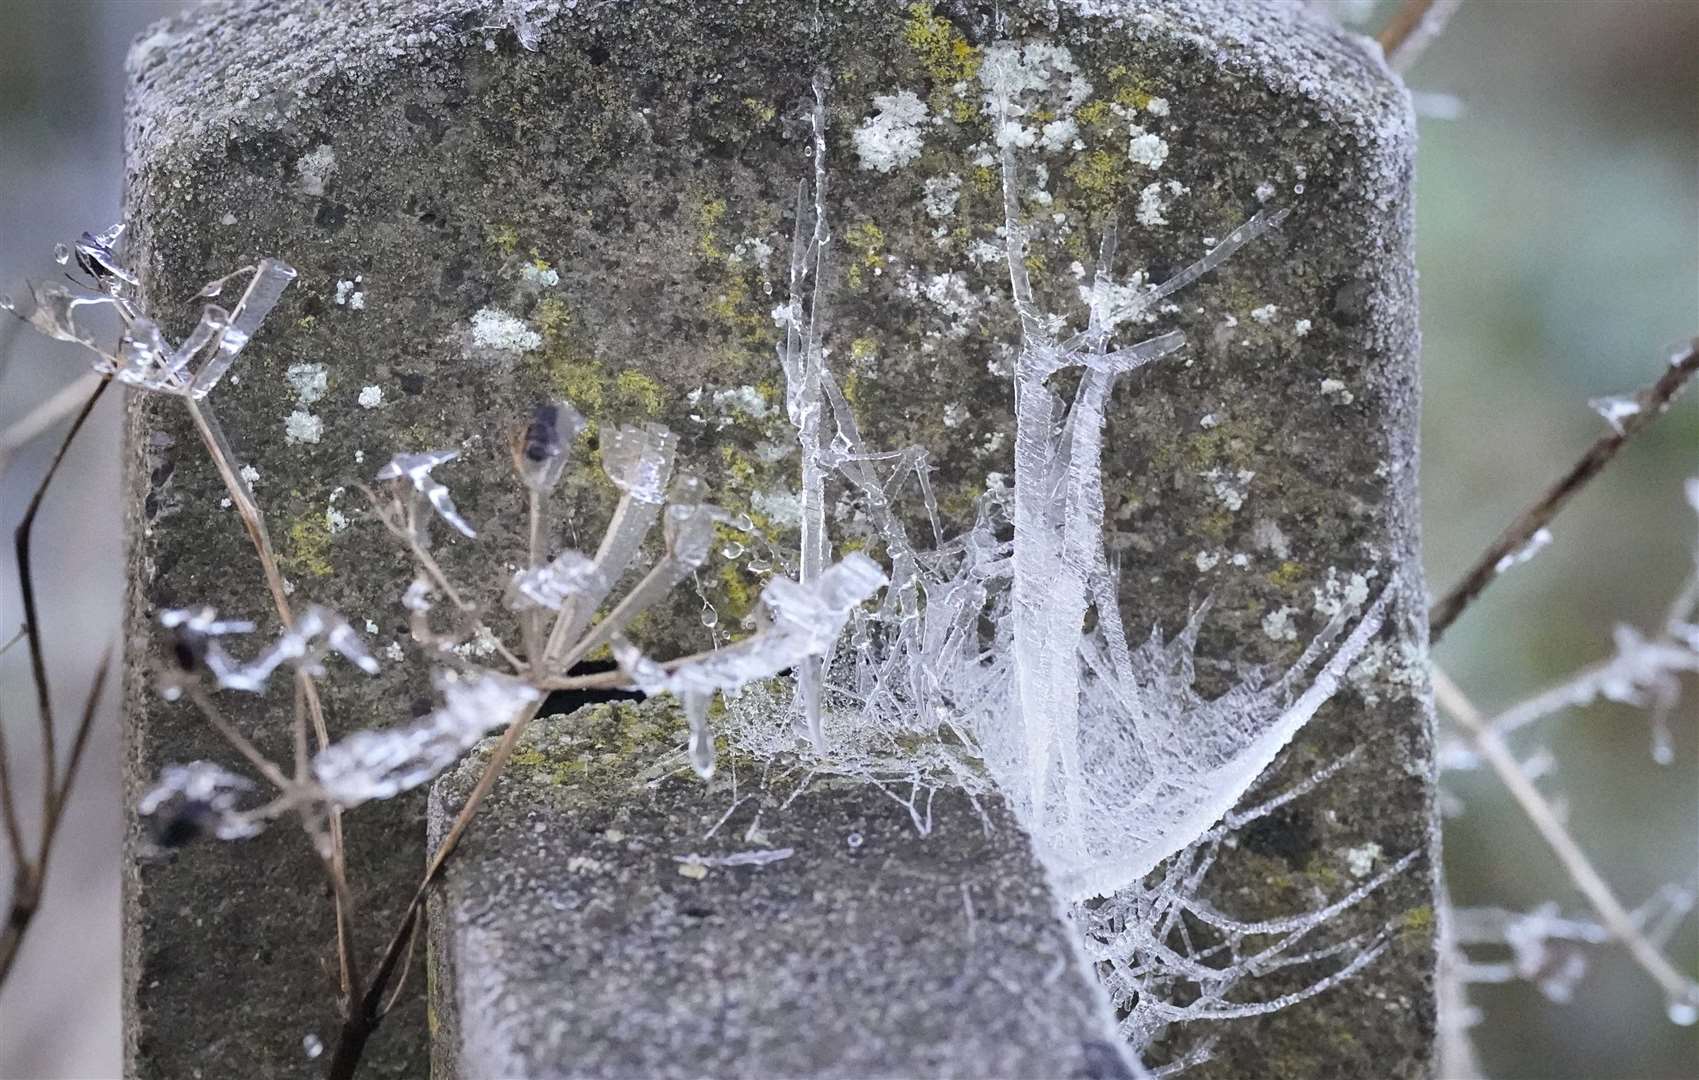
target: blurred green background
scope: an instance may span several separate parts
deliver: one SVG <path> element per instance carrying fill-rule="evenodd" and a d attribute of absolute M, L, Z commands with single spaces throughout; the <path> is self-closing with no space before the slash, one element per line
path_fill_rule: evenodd
<path fill-rule="evenodd" d="M 1603 428 L 1586 399 L 1631 390 L 1657 376 L 1669 348 L 1699 330 L 1699 3 L 1692 0 L 1471 0 L 1408 77 L 1417 92 L 1455 97 L 1460 117 L 1422 120 L 1418 199 L 1425 380 L 1423 499 L 1429 588 L 1445 590 L 1515 511 L 1575 458 Z M 1681 494 L 1682 479 L 1699 473 L 1699 394 L 1635 444 L 1557 523 L 1551 548 L 1512 572 L 1454 627 L 1435 658 L 1485 709 L 1501 708 L 1572 668 L 1607 655 L 1614 623 L 1654 623 L 1689 566 L 1699 529 Z M 52 272 L 51 245 L 115 220 L 121 177 L 122 52 L 144 25 L 184 5 L 143 0 L 0 0 L 0 292 Z M 0 1004 L 0 1077 L 118 1075 L 118 743 L 114 711 L 99 730 L 50 885 L 50 903 Z M 1671 879 L 1692 883 L 1699 872 L 1699 686 L 1675 716 L 1677 763 L 1654 765 L 1644 714 L 1606 706 L 1552 720 L 1521 747 L 1549 746 L 1558 764 L 1542 788 L 1561 797 L 1576 836 L 1631 906 Z M 1486 1017 L 1474 1035 L 1488 1074 L 1503 1078 L 1672 1078 L 1699 1075 L 1699 1030 L 1667 1023 L 1658 988 L 1619 952 L 1604 949 L 1566 1007 L 1521 984 L 1476 993 Z M 71 659 L 58 674 L 61 701 L 80 694 L 98 646 L 114 637 L 120 598 L 117 409 L 107 403 L 42 522 L 53 653 Z M 1584 909 L 1546 849 L 1487 773 L 1447 776 L 1467 812 L 1446 822 L 1446 866 L 1458 902 L 1525 908 L 1553 899 L 1575 914 Z M 81 368 L 77 355 L 25 336 L 0 387 L 0 426 L 12 421 Z M 33 758 L 33 731 L 19 714 L 28 685 L 19 655 L 0 660 L 0 696 L 16 757 Z M 8 535 L 47 456 L 38 446 L 0 484 L 0 526 Z M 1699 967 L 1699 930 L 1690 916 L 1670 950 L 1689 973 Z M 1348 2 L 1374 28 L 1391 6 Z M 17 623 L 12 590 L 5 590 L 0 627 Z"/>

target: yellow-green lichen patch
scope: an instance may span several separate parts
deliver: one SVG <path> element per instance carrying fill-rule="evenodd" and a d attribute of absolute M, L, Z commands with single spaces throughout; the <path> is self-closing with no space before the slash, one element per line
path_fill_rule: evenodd
<path fill-rule="evenodd" d="M 510 224 L 494 224 L 485 226 L 484 231 L 485 240 L 505 258 L 515 254 L 519 241 L 517 230 Z"/>
<path fill-rule="evenodd" d="M 929 3 L 918 2 L 909 6 L 902 37 L 930 79 L 937 83 L 951 85 L 972 79 L 978 72 L 982 60 L 981 52 L 969 43 L 957 28 L 947 19 L 936 14 Z"/>
<path fill-rule="evenodd" d="M 1425 947 L 1433 937 L 1435 926 L 1434 908 L 1430 905 L 1421 905 L 1404 912 L 1399 921 L 1399 935 L 1405 945 L 1413 947 Z"/>
<path fill-rule="evenodd" d="M 635 369 L 626 369 L 619 372 L 613 379 L 613 404 L 615 409 L 624 413 L 637 413 L 647 418 L 656 417 L 661 411 L 665 402 L 664 388 L 653 378 Z"/>
<path fill-rule="evenodd" d="M 726 200 L 719 198 L 707 198 L 696 204 L 693 216 L 696 233 L 695 251 L 700 257 L 712 260 L 723 260 L 727 255 L 720 229 L 727 212 Z"/>
<path fill-rule="evenodd" d="M 877 225 L 869 221 L 856 222 L 844 231 L 845 243 L 852 254 L 852 258 L 846 277 L 847 284 L 854 289 L 860 289 L 870 278 L 881 272 L 886 239 L 884 231 Z"/>
<path fill-rule="evenodd" d="M 329 558 L 332 534 L 324 515 L 310 513 L 292 522 L 287 531 L 290 542 L 288 553 L 280 561 L 285 572 L 299 576 L 328 577 L 335 572 Z"/>

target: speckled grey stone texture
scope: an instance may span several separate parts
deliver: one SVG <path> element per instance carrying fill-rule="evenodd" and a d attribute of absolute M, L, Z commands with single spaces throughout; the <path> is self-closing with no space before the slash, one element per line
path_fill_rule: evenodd
<path fill-rule="evenodd" d="M 435 1076 L 474 1080 L 513 1077 L 683 1078 L 923 1076 L 1101 1078 L 1128 1076 L 1109 1017 L 1024 835 L 998 802 L 986 803 L 983 824 L 962 796 L 942 792 L 931 808 L 949 826 L 923 838 L 900 803 L 872 786 L 817 781 L 792 798 L 803 777 L 769 778 L 734 759 L 712 785 L 702 784 L 683 763 L 684 718 L 669 700 L 595 707 L 534 725 L 466 838 L 431 912 Z M 480 773 L 481 751 L 434 786 L 430 816 L 433 839 L 444 831 Z M 761 866 L 691 866 L 676 858 L 788 849 L 790 857 Z"/>
<path fill-rule="evenodd" d="M 806 174 L 811 79 L 830 77 L 830 199 L 836 232 L 830 358 L 872 444 L 928 448 L 945 523 L 960 525 L 989 474 L 1010 471 L 1008 347 L 1016 331 L 992 245 L 1001 212 L 975 71 L 996 34 L 1057 46 L 1090 90 L 1072 102 L 1056 69 L 1038 123 L 1073 122 L 1073 138 L 1031 148 L 1023 210 L 1036 227 L 1028 266 L 1044 303 L 1077 309 L 1076 262 L 1089 265 L 1102 227 L 1120 222 L 1121 275 L 1143 268 L 1159 281 L 1262 206 L 1291 207 L 1286 224 L 1177 297 L 1151 329 L 1184 328 L 1188 348 L 1117 390 L 1104 460 L 1112 548 L 1123 564 L 1128 627 L 1176 630 L 1195 601 L 1214 598 L 1199 653 L 1225 665 L 1289 661 L 1338 597 L 1398 581 L 1410 599 L 1375 652 L 1281 760 L 1275 784 L 1361 748 L 1352 766 L 1245 839 L 1211 884 L 1218 905 L 1248 918 L 1287 914 L 1348 890 L 1354 867 L 1431 846 L 1431 746 L 1416 518 L 1416 336 L 1410 212 L 1413 130 L 1405 94 L 1368 46 L 1291 5 L 1201 0 L 1017 0 L 993 29 L 987 5 L 874 0 L 588 3 L 540 17 L 540 50 L 522 51 L 495 5 L 439 0 L 242 3 L 205 7 L 139 41 L 132 58 L 127 197 L 134 259 L 149 303 L 174 334 L 188 329 L 201 282 L 269 253 L 302 273 L 214 401 L 258 484 L 296 593 L 377 623 L 376 645 L 405 637 L 398 598 L 409 571 L 351 486 L 399 448 L 459 447 L 464 458 L 440 472 L 481 537 L 443 540 L 440 558 L 473 597 L 493 604 L 524 531 L 523 503 L 504 463 L 511 424 L 529 402 L 563 392 L 599 424 L 657 418 L 681 432 L 680 457 L 783 546 L 797 467 L 773 351 L 796 182 Z M 139 1076 L 272 1075 L 302 1070 L 301 1035 L 335 1030 L 328 904 L 300 838 L 281 828 L 257 840 L 130 868 L 126 891 L 129 1067 Z M 190 712 L 147 693 L 148 619 L 158 607 L 199 601 L 266 622 L 256 564 L 189 427 L 169 401 L 136 400 L 130 418 L 131 631 L 127 729 L 131 794 L 166 761 L 227 756 Z M 1393 949 L 1355 982 L 1284 1013 L 1228 1027 L 1206 1076 L 1422 1076 L 1433 1030 L 1430 860 L 1349 915 L 1347 929 L 1397 928 Z M 417 796 L 353 814 L 349 825 L 364 948 L 377 950 L 423 861 L 423 800 Z M 332 730 L 401 721 L 429 703 L 424 668 L 407 660 L 372 680 L 343 671 L 325 685 Z M 594 463 L 594 431 L 564 486 L 557 544 L 591 546 L 613 498 Z M 371 1075 L 420 1075 L 427 1041 L 417 986 L 372 1044 Z M 904 91 L 928 109 L 913 150 L 882 172 L 855 134 Z M 760 581 L 742 564 L 714 562 L 701 583 L 728 628 L 747 615 Z M 689 594 L 643 626 L 644 642 L 661 652 L 708 644 Z M 289 701 L 282 687 L 263 701 L 231 702 L 232 715 L 270 751 L 286 751 Z M 285 373 L 302 362 L 327 365 L 327 395 L 303 405 Z M 287 418 L 299 409 L 323 422 L 317 442 L 289 442 Z M 838 543 L 869 543 L 865 524 L 841 522 Z M 1224 687 L 1231 671 L 1205 664 L 1204 682 Z M 366 386 L 383 393 L 376 410 L 357 404 Z M 348 528 L 328 528 L 333 496 Z M 958 813 L 939 829 L 978 828 Z"/>

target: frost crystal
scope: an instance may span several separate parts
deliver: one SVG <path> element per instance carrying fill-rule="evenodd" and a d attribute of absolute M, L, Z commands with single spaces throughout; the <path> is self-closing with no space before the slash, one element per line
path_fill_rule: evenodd
<path fill-rule="evenodd" d="M 444 521 L 469 538 L 475 538 L 476 532 L 459 514 L 446 487 L 431 476 L 431 470 L 458 457 L 459 451 L 428 451 L 420 453 L 397 454 L 374 475 L 376 480 L 405 481 L 411 485 L 418 498 L 426 501 Z"/>
<path fill-rule="evenodd" d="M 1520 548 L 1501 557 L 1495 565 L 1495 573 L 1502 573 L 1513 567 L 1529 561 L 1552 543 L 1553 536 L 1547 528 L 1542 527 L 1532 534 Z"/>
<path fill-rule="evenodd" d="M 385 799 L 430 781 L 486 734 L 514 722 L 522 710 L 540 699 L 540 693 L 519 681 L 483 672 L 467 680 L 439 671 L 435 684 L 445 703 L 421 719 L 395 729 L 359 731 L 313 756 L 310 770 L 328 800 L 347 809 L 373 799 Z"/>
<path fill-rule="evenodd" d="M 101 289 L 100 296 L 79 296 L 64 285 L 51 283 L 33 289 L 34 306 L 27 318 L 38 331 L 51 338 L 77 343 L 95 353 L 94 370 L 141 389 L 196 399 L 203 398 L 218 384 L 297 273 L 279 260 L 266 259 L 209 284 L 200 292 L 203 298 L 216 297 L 231 278 L 252 274 L 247 287 L 233 309 L 206 304 L 197 325 L 178 347 L 169 345 L 157 323 L 140 313 L 119 294 L 136 280 L 118 265 L 109 245 L 123 231 L 117 226 L 99 238 L 86 235 L 76 248 L 76 259 Z M 125 325 L 116 350 L 109 352 L 77 324 L 77 308 L 112 306 Z"/>
<path fill-rule="evenodd" d="M 253 783 L 210 762 L 201 761 L 183 765 L 171 765 L 164 768 L 157 784 L 144 795 L 138 804 L 138 812 L 149 821 L 155 842 L 165 848 L 181 847 L 205 834 L 224 840 L 244 839 L 261 832 L 261 825 L 242 813 L 238 807 L 239 799 L 254 788 Z"/>
<path fill-rule="evenodd" d="M 1624 421 L 1642 412 L 1642 407 L 1638 401 L 1631 397 L 1601 397 L 1589 401 L 1588 405 L 1605 420 L 1616 433 L 1624 434 Z"/>

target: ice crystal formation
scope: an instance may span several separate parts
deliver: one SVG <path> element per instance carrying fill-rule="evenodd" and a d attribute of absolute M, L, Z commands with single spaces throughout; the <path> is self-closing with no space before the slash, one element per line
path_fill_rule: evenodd
<path fill-rule="evenodd" d="M 1140 1048 L 1173 1023 L 1261 1013 L 1327 988 L 1375 958 L 1385 938 L 1319 942 L 1321 926 L 1409 865 L 1412 852 L 1318 910 L 1253 923 L 1232 918 L 1201 899 L 1205 877 L 1233 832 L 1327 779 L 1324 773 L 1250 811 L 1232 812 L 1276 755 L 1333 693 L 1380 629 L 1391 595 L 1337 600 L 1327 626 L 1283 672 L 1244 671 L 1226 692 L 1207 698 L 1193 684 L 1205 604 L 1168 640 L 1159 627 L 1128 629 L 1120 602 L 1122 572 L 1105 549 L 1103 446 L 1106 409 L 1121 379 L 1185 346 L 1179 330 L 1136 339 L 1171 297 L 1283 222 L 1284 211 L 1264 208 L 1162 284 L 1123 271 L 1114 230 L 1106 233 L 1079 312 L 1042 310 L 1029 277 L 1021 150 L 1070 137 L 1043 117 L 1082 91 L 1066 50 L 1032 44 L 990 46 L 977 76 L 1003 186 L 1002 260 L 1019 335 L 1010 370 L 1016 407 L 1012 483 L 990 482 L 967 529 L 944 536 L 924 448 L 869 447 L 827 359 L 830 254 L 825 79 L 815 82 L 812 177 L 798 185 L 786 302 L 775 311 L 785 407 L 800 450 L 798 577 L 769 580 L 752 635 L 695 656 L 655 660 L 628 638 L 633 622 L 710 560 L 717 526 L 749 528 L 711 503 L 701 479 L 675 467 L 676 437 L 660 425 L 600 427 L 600 462 L 619 499 L 595 551 L 551 550 L 548 504 L 585 420 L 570 401 L 543 403 L 512 436 L 514 472 L 530 503 L 530 535 L 500 596 L 466 597 L 430 555 L 434 521 L 477 539 L 438 471 L 451 475 L 457 450 L 399 452 L 372 475 L 374 514 L 409 552 L 418 575 L 402 597 L 413 639 L 433 665 L 441 704 L 410 723 L 357 732 L 308 754 L 301 719 L 293 775 L 229 736 L 279 793 L 250 812 L 237 805 L 253 783 L 205 762 L 169 769 L 142 808 L 189 822 L 171 835 L 240 838 L 285 811 L 298 811 L 321 840 L 328 813 L 427 783 L 487 733 L 522 729 L 550 690 L 616 684 L 679 697 L 688 722 L 687 762 L 704 778 L 717 769 L 709 701 L 728 694 L 724 735 L 756 756 L 800 755 L 812 773 L 834 772 L 879 785 L 905 804 L 922 833 L 932 826 L 924 792 L 946 784 L 1005 799 L 1030 835 L 1118 1007 L 1123 1033 Z M 191 336 L 174 348 L 132 303 L 113 232 L 80 241 L 73 254 L 95 286 L 85 298 L 55 285 L 36 290 L 35 326 L 95 351 L 95 368 L 126 384 L 186 399 L 263 553 L 263 519 L 203 400 L 215 388 L 295 273 L 280 261 L 260 260 L 231 310 L 208 304 Z M 273 581 L 285 628 L 252 662 L 236 660 L 219 640 L 253 628 L 202 609 L 166 613 L 175 658 L 162 689 L 189 697 L 217 723 L 210 690 L 260 692 L 280 665 L 314 680 L 333 651 L 368 673 L 377 666 L 346 619 L 315 605 L 293 618 Z M 911 95 L 887 97 L 852 137 L 863 166 L 884 172 L 916 152 L 925 105 Z M 855 552 L 832 562 L 832 495 L 849 492 L 878 532 L 886 565 Z M 1315 960 L 1335 960 L 1335 971 L 1296 994 L 1264 1002 L 1229 995 L 1260 974 Z M 107 350 L 73 318 L 83 305 L 113 305 L 125 325 L 117 349 Z M 489 308 L 470 331 L 481 348 L 528 349 Z M 1128 159 L 1154 170 L 1168 153 L 1160 136 L 1135 130 Z M 502 605 L 514 614 L 520 640 L 504 641 L 484 619 Z M 505 9 L 526 47 L 535 47 L 526 3 Z M 924 286 L 943 308 L 963 302 L 947 277 Z M 606 648 L 619 671 L 585 675 L 579 665 Z M 234 274 L 201 292 L 216 298 Z M 645 548 L 660 524 L 660 555 Z"/>

